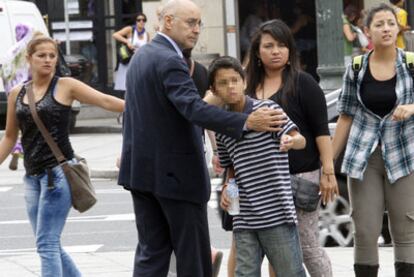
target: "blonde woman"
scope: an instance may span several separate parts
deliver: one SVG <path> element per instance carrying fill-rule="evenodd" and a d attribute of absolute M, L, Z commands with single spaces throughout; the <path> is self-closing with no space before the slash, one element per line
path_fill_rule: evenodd
<path fill-rule="evenodd" d="M 37 36 L 29 42 L 27 49 L 27 58 L 33 80 L 12 89 L 8 98 L 8 108 L 5 134 L 0 142 L 0 164 L 6 159 L 15 144 L 20 129 L 22 135 L 21 140 L 24 152 L 24 163 L 26 174 L 24 178 L 25 190 L 25 198 L 29 219 L 35 236 L 37 251 L 40 256 L 42 277 L 59 277 L 66 276 L 77 277 L 82 275 L 70 257 L 63 249 L 60 242 L 61 236 L 71 205 L 71 195 L 69 186 L 62 169 L 34 122 L 29 108 L 26 90 L 26 85 L 31 86 L 39 116 L 68 161 L 75 162 L 73 150 L 69 140 L 68 128 L 71 105 L 74 100 L 93 105 L 115 112 L 122 112 L 124 108 L 124 101 L 114 97 L 101 93 L 73 78 L 60 78 L 55 76 L 55 70 L 58 57 L 57 43 L 52 39 L 44 36 Z"/>

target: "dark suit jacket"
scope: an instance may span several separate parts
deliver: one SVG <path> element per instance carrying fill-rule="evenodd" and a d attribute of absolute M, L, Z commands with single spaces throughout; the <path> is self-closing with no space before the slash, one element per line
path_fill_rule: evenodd
<path fill-rule="evenodd" d="M 141 48 L 133 57 L 130 63 L 126 78 L 126 106 L 124 116 L 122 157 L 118 183 L 128 189 L 152 192 L 159 197 L 203 203 L 209 200 L 211 187 L 205 160 L 200 126 L 218 132 L 237 138 L 241 137 L 247 115 L 239 113 L 233 113 L 207 104 L 201 99 L 195 86 L 189 75 L 188 67 L 169 41 L 161 35 L 157 35 L 152 41 Z"/>

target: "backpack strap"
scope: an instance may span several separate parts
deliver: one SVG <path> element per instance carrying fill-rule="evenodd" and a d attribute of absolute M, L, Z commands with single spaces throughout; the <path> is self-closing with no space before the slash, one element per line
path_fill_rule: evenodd
<path fill-rule="evenodd" d="M 409 70 L 410 74 L 414 81 L 414 52 L 406 51 L 405 50 L 403 57 L 403 63 L 405 63 L 408 70 Z M 354 81 L 356 82 L 358 77 L 359 71 L 360 71 L 362 67 L 363 55 L 358 55 L 353 58 L 352 63 L 352 69 L 354 73 Z"/>
<path fill-rule="evenodd" d="M 409 70 L 410 74 L 414 80 L 414 52 L 405 51 L 404 54 L 403 60 L 406 65 L 407 69 Z"/>
<path fill-rule="evenodd" d="M 356 82 L 358 78 L 359 71 L 360 71 L 362 67 L 363 55 L 360 55 L 353 57 L 352 64 L 352 69 L 354 73 L 354 81 Z"/>

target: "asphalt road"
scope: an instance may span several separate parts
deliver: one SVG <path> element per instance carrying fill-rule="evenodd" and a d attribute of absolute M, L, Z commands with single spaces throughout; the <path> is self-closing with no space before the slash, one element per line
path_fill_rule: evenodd
<path fill-rule="evenodd" d="M 98 197 L 97 205 L 87 212 L 81 214 L 74 210 L 71 211 L 62 236 L 62 244 L 67 247 L 72 247 L 81 252 L 94 251 L 104 252 L 117 251 L 130 251 L 135 249 L 138 237 L 135 229 L 133 209 L 130 194 L 121 187 L 117 186 L 115 180 L 107 180 L 97 179 L 93 181 Z M 16 181 L 11 185 L 0 183 L 0 255 L 5 256 L 34 251 L 35 246 L 34 238 L 27 218 L 25 207 L 23 185 L 19 184 L 20 177 L 16 175 Z M 216 211 L 213 207 L 217 206 L 214 193 L 212 199 L 209 204 L 209 218 L 212 243 L 219 248 L 229 248 L 231 236 L 223 231 Z"/>

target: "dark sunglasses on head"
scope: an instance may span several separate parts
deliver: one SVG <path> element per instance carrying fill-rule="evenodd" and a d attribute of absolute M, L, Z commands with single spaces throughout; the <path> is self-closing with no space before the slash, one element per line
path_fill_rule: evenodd
<path fill-rule="evenodd" d="M 136 21 L 139 22 L 146 22 L 146 19 L 144 18 L 137 18 Z"/>

